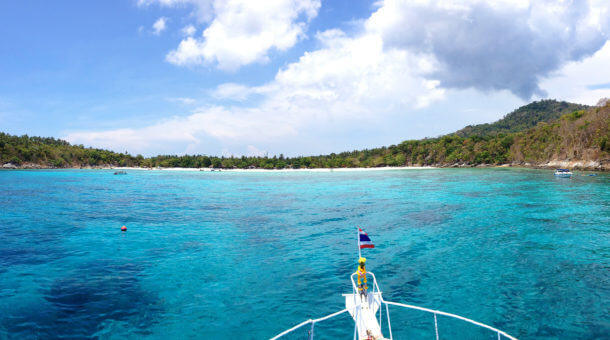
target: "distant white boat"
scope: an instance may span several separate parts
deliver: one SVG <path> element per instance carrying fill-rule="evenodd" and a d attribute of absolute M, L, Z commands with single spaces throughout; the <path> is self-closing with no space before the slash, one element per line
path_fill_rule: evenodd
<path fill-rule="evenodd" d="M 571 177 L 573 173 L 568 169 L 557 169 L 554 174 L 556 177 L 565 178 L 569 178 Z"/>

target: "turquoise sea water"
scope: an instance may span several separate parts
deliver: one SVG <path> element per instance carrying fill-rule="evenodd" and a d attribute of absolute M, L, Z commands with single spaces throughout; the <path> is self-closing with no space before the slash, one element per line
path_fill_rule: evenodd
<path fill-rule="evenodd" d="M 317 318 L 344 308 L 342 294 L 350 291 L 348 275 L 356 269 L 355 225 L 363 226 L 377 247 L 364 250 L 369 270 L 375 272 L 386 300 L 408 303 L 455 313 L 487 323 L 522 339 L 610 338 L 610 175 L 556 179 L 551 171 L 519 169 L 431 169 L 369 172 L 267 173 L 131 171 L 126 176 L 114 176 L 111 171 L 0 171 L 0 338 L 149 338 L 264 339 L 309 318 Z M 391 307 L 394 338 L 433 338 L 433 319 L 430 315 Z M 467 339 L 495 339 L 495 335 L 439 316 L 440 338 Z M 352 338 L 353 324 L 347 314 L 315 326 L 319 338 Z M 129 231 L 121 233 L 120 226 L 126 225 Z"/>

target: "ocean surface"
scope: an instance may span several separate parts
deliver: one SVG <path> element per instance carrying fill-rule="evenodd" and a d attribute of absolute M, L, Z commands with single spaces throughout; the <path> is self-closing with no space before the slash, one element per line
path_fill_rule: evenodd
<path fill-rule="evenodd" d="M 429 169 L 361 172 L 285 172 L 263 173 L 132 171 L 120 176 L 104 170 L 0 171 L 0 339 L 98 338 L 103 339 L 266 339 L 306 319 L 320 317 L 345 308 L 342 294 L 352 290 L 348 277 L 356 268 L 356 225 L 367 231 L 377 248 L 363 250 L 370 271 L 375 272 L 386 299 L 456 313 L 496 327 L 522 339 L 610 339 L 610 175 L 579 172 L 571 179 L 556 179 L 549 170 L 510 169 Z M 434 338 L 434 320 L 431 314 L 390 307 L 394 338 Z M 438 316 L 440 339 L 497 339 L 493 333 Z M 354 322 L 345 314 L 315 326 L 316 339 L 352 338 Z M 302 328 L 291 337 L 305 339 L 308 332 Z"/>

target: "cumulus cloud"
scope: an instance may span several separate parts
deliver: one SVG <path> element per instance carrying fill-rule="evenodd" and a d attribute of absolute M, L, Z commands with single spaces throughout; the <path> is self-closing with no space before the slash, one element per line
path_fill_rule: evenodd
<path fill-rule="evenodd" d="M 213 90 L 210 93 L 213 98 L 221 100 L 244 101 L 256 94 L 264 94 L 268 92 L 268 88 L 266 86 L 256 87 L 251 87 L 240 84 L 234 83 L 225 83 L 218 86 Z"/>
<path fill-rule="evenodd" d="M 171 98 L 167 98 L 167 100 L 171 102 L 176 102 L 185 105 L 191 105 L 196 103 L 196 100 L 192 98 L 188 97 L 173 97 Z"/>
<path fill-rule="evenodd" d="M 155 35 L 159 35 L 162 32 L 167 28 L 167 18 L 163 17 L 162 17 L 155 21 L 155 22 L 152 27 L 153 28 L 153 32 Z"/>
<path fill-rule="evenodd" d="M 592 56 L 584 59 L 582 62 L 570 62 L 561 69 L 540 83 L 542 88 L 546 89 L 554 97 L 573 102 L 591 105 L 594 105 L 601 97 L 610 97 L 610 86 L 605 86 L 610 78 L 610 45 L 610 40 L 604 46 Z"/>
<path fill-rule="evenodd" d="M 232 83 L 222 84 L 209 94 L 213 98 L 243 101 L 253 94 L 260 95 L 262 99 L 255 104 L 201 107 L 187 116 L 175 117 L 150 126 L 127 131 L 123 129 L 104 132 L 72 132 L 65 137 L 68 141 L 107 147 L 120 143 L 117 138 L 124 140 L 135 152 L 144 152 L 158 145 L 167 145 L 170 141 L 182 145 L 181 150 L 193 150 L 193 145 L 206 138 L 212 138 L 221 143 L 220 151 L 230 145 L 235 154 L 251 153 L 252 149 L 243 149 L 247 145 L 269 150 L 273 147 L 278 151 L 290 141 L 297 144 L 300 139 L 311 140 L 319 133 L 342 134 L 338 129 L 347 128 L 355 123 L 361 126 L 375 124 L 381 116 L 404 110 L 423 107 L 443 97 L 444 91 L 438 87 L 438 81 L 427 79 L 422 76 L 435 66 L 420 56 L 397 50 L 384 50 L 381 36 L 366 33 L 352 38 L 338 29 L 318 33 L 316 37 L 321 47 L 317 50 L 307 53 L 278 72 L 273 80 L 260 86 L 251 87 Z M 333 144 L 327 144 L 327 149 L 317 149 L 318 153 L 329 150 Z"/>
<path fill-rule="evenodd" d="M 411 1 L 385 0 L 383 5 L 367 22 L 367 29 L 378 31 L 382 36 L 388 48 L 396 48 L 429 55 L 437 60 L 439 67 L 429 75 L 441 81 L 441 86 L 448 88 L 474 88 L 485 91 L 507 89 L 525 100 L 534 95 L 544 96 L 544 90 L 539 87 L 539 81 L 570 61 L 577 61 L 593 54 L 603 46 L 608 37 L 609 3 L 601 1 L 523 1 L 503 0 L 435 1 L 431 0 Z"/>
<path fill-rule="evenodd" d="M 250 156 L 256 156 L 260 157 L 264 156 L 268 154 L 266 151 L 262 150 L 259 149 L 252 145 L 248 145 L 247 150 L 247 155 Z"/>
<path fill-rule="evenodd" d="M 182 29 L 182 33 L 186 36 L 189 37 L 194 35 L 196 31 L 196 28 L 192 25 L 187 25 Z"/>
<path fill-rule="evenodd" d="M 547 93 L 539 85 L 540 81 L 568 63 L 591 56 L 603 46 L 610 36 L 610 3 L 606 0 L 584 0 L 580 1 L 530 0 L 420 0 L 416 1 L 396 0 L 386 0 L 376 3 L 379 8 L 366 22 L 364 30 L 381 36 L 386 49 L 399 49 L 428 56 L 437 67 L 428 74 L 429 79 L 438 80 L 443 88 L 472 88 L 486 92 L 508 90 L 526 101 L 533 96 L 544 97 Z M 206 0 L 141 0 L 144 4 L 155 2 L 164 6 L 195 5 L 200 19 L 211 21 L 201 37 L 188 36 L 172 51 L 167 54 L 166 60 L 177 65 L 189 65 L 207 63 L 216 64 L 220 69 L 233 70 L 254 62 L 266 62 L 270 49 L 284 50 L 294 45 L 304 34 L 304 28 L 308 21 L 317 14 L 320 6 L 319 0 L 281 0 L 262 6 L 243 0 L 220 1 Z"/>
<path fill-rule="evenodd" d="M 463 114 L 448 103 L 442 112 L 436 112 L 430 117 L 421 112 L 450 95 L 459 100 L 466 94 L 470 105 L 479 97 L 481 101 L 500 94 L 511 101 L 507 111 L 520 102 L 509 91 L 524 99 L 547 91 L 563 100 L 567 92 L 579 93 L 577 98 L 583 98 L 588 85 L 607 83 L 610 44 L 600 49 L 608 39 L 609 17 L 606 2 L 581 2 L 477 1 L 386 1 L 382 3 L 355 34 L 347 34 L 338 28 L 316 33 L 317 49 L 304 53 L 298 60 L 279 69 L 272 80 L 258 86 L 230 83 L 221 84 L 207 93 L 207 102 L 217 101 L 216 105 L 201 107 L 191 112 L 139 128 L 104 131 L 77 131 L 67 134 L 66 139 L 72 142 L 114 148 L 128 144 L 130 151 L 144 152 L 172 146 L 172 152 L 205 152 L 218 154 L 219 150 L 230 150 L 235 154 L 256 154 L 258 150 L 268 150 L 272 153 L 298 153 L 300 149 L 308 153 L 332 152 L 358 147 L 387 144 L 405 138 L 422 137 L 453 116 Z M 259 50 L 256 57 L 227 57 L 238 43 L 230 41 L 234 35 L 225 34 L 226 48 L 204 33 L 202 37 L 186 37 L 167 58 L 178 65 L 215 61 L 219 67 L 229 69 L 264 58 L 271 45 Z M 239 22 L 237 41 L 251 37 L 244 21 L 226 20 L 216 11 L 207 32 L 216 22 L 227 31 L 230 22 Z M 254 20 L 254 41 L 269 34 Z M 308 17 L 307 11 L 294 10 L 290 13 L 301 13 L 280 31 L 299 22 L 298 16 Z M 397 131 L 393 140 L 384 139 L 388 130 Z M 365 137 L 370 128 L 375 131 L 368 143 Z M 211 46 L 219 46 L 207 55 L 203 52 Z M 277 41 L 275 33 L 270 33 L 270 41 Z M 493 93 L 480 98 L 480 91 Z M 318 12 L 314 5 L 311 16 Z M 354 139 L 367 144 L 354 144 Z"/>
<path fill-rule="evenodd" d="M 320 5 L 320 0 L 279 0 L 262 3 L 245 0 L 218 0 L 213 2 L 213 18 L 208 26 L 203 32 L 202 36 L 197 38 L 190 36 L 181 41 L 176 49 L 167 54 L 166 60 L 177 65 L 195 65 L 205 63 L 215 64 L 222 70 L 236 70 L 242 66 L 256 62 L 266 62 L 268 58 L 268 53 L 272 50 L 284 51 L 293 46 L 305 36 L 305 30 L 308 22 L 317 15 Z M 182 2 L 175 1 L 168 4 Z"/>
<path fill-rule="evenodd" d="M 261 111 L 257 108 L 246 109 L 238 112 L 217 106 L 199 109 L 187 116 L 176 116 L 141 128 L 119 129 L 98 132 L 86 131 L 68 133 L 64 138 L 69 141 L 76 143 L 83 143 L 116 150 L 122 150 L 127 147 L 131 152 L 144 153 L 152 148 L 163 151 L 169 145 L 186 151 L 190 145 L 199 143 L 202 138 L 209 137 L 224 140 L 246 139 L 255 142 L 260 142 L 268 138 L 290 135 L 296 133 L 293 126 L 285 119 L 281 117 L 271 120 L 261 119 Z"/>

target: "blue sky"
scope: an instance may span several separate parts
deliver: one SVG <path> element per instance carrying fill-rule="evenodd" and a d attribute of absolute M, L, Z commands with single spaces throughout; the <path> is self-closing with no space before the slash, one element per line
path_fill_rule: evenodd
<path fill-rule="evenodd" d="M 473 123 L 489 122 L 532 100 L 548 97 L 594 105 L 600 97 L 610 97 L 610 42 L 610 7 L 606 1 L 446 1 L 359 1 L 273 0 L 256 2 L 240 0 L 129 0 L 121 1 L 17 1 L 0 3 L 0 130 L 9 133 L 60 137 L 76 143 L 148 155 L 163 153 L 200 153 L 220 155 L 317 154 L 394 144 L 403 140 L 443 134 Z"/>

